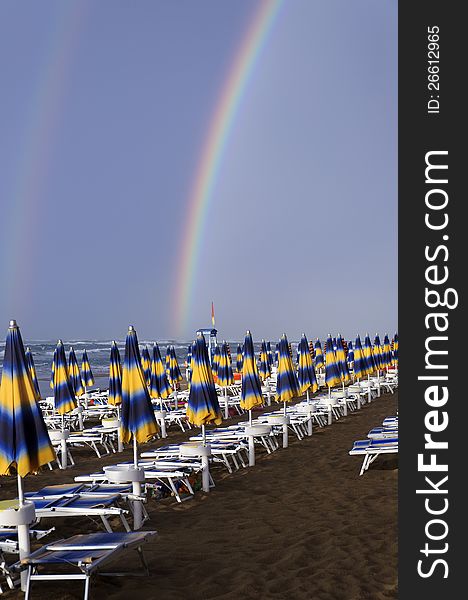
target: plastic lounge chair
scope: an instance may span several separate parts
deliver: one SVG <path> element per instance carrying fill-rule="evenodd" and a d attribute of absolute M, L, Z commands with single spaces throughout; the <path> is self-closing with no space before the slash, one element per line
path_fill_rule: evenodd
<path fill-rule="evenodd" d="M 95 517 L 100 518 L 107 532 L 111 533 L 113 531 L 108 518 L 115 516 L 119 517 L 125 530 L 131 531 L 125 516 L 128 511 L 121 508 L 117 504 L 121 497 L 120 494 L 105 495 L 81 494 L 65 494 L 54 496 L 50 495 L 40 496 L 28 496 L 28 500 L 32 501 L 35 504 L 37 523 L 43 518 L 64 517 L 76 517 L 85 516 L 90 518 Z"/>
<path fill-rule="evenodd" d="M 78 535 L 46 545 L 34 552 L 27 558 L 11 567 L 12 570 L 20 571 L 27 568 L 27 579 L 25 600 L 29 599 L 32 581 L 69 580 L 81 580 L 85 582 L 83 600 L 88 600 L 91 576 L 98 573 L 109 576 L 114 575 L 131 575 L 135 573 L 103 573 L 102 569 L 107 563 L 116 558 L 126 550 L 135 549 L 138 553 L 144 569 L 144 574 L 149 575 L 149 569 L 143 555 L 142 545 L 156 535 L 156 531 L 117 533 L 98 533 Z"/>
<path fill-rule="evenodd" d="M 349 451 L 349 455 L 358 455 L 363 456 L 363 461 L 360 472 L 360 477 L 364 473 L 375 460 L 382 454 L 394 454 L 398 453 L 398 437 L 394 438 L 390 438 L 382 440 L 361 440 L 354 442 L 353 448 Z"/>

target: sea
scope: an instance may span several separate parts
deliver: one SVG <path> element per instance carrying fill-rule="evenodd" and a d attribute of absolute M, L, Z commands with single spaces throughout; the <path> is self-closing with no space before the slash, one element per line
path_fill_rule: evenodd
<path fill-rule="evenodd" d="M 82 355 L 83 351 L 86 350 L 95 382 L 93 389 L 98 388 L 102 390 L 108 389 L 109 381 L 109 364 L 111 340 L 62 340 L 66 351 L 67 361 L 70 348 L 74 348 L 78 363 L 81 367 Z M 52 360 L 57 340 L 23 340 L 25 348 L 29 347 L 33 356 L 42 398 L 52 396 L 50 385 Z M 157 340 L 163 360 L 165 359 L 166 350 L 169 345 L 173 345 L 175 349 L 177 358 L 182 374 L 185 375 L 185 364 L 188 352 L 188 348 L 191 341 L 181 342 L 170 340 Z M 233 361 L 236 360 L 237 345 L 244 341 L 229 341 Z M 116 340 L 123 362 L 125 351 L 125 340 Z M 150 340 L 139 341 L 140 350 L 146 345 L 151 352 L 154 341 Z M 2 339 L 0 343 L 0 373 L 4 355 L 5 343 Z M 254 348 L 257 354 L 260 350 L 260 343 L 254 342 Z M 272 344 L 273 351 L 276 344 Z"/>

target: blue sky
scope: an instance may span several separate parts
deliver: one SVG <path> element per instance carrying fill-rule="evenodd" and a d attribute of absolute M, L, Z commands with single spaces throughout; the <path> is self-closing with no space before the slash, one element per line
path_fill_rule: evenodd
<path fill-rule="evenodd" d="M 0 314 L 6 330 L 9 318 L 17 318 L 25 338 L 122 338 L 131 322 L 145 338 L 170 338 L 178 253 L 191 186 L 213 113 L 232 61 L 258 4 L 251 0 L 216 0 L 63 2 L 50 0 L 0 3 L 0 65 L 2 96 L 0 107 L 0 281 Z M 193 338 L 193 330 L 210 322 L 210 305 L 214 299 L 221 338 L 241 338 L 247 327 L 258 337 L 276 338 L 284 331 L 294 340 L 304 331 L 311 337 L 340 332 L 349 338 L 366 331 L 393 332 L 397 324 L 397 5 L 396 1 L 286 0 L 247 86 L 222 162 L 207 220 L 186 337 Z"/>

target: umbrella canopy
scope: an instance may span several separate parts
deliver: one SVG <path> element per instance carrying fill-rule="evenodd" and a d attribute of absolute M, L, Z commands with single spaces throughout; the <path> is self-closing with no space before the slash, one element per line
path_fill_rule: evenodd
<path fill-rule="evenodd" d="M 141 352 L 141 359 L 142 367 L 143 371 L 147 385 L 151 384 L 150 383 L 151 375 L 151 360 L 148 348 L 144 345 Z"/>
<path fill-rule="evenodd" d="M 169 383 L 161 356 L 159 347 L 156 342 L 153 346 L 153 352 L 151 366 L 150 393 L 151 398 L 158 399 L 167 399 L 173 390 Z"/>
<path fill-rule="evenodd" d="M 261 346 L 260 357 L 259 374 L 260 378 L 264 381 L 271 376 L 271 371 L 267 348 L 265 340 L 262 340 Z"/>
<path fill-rule="evenodd" d="M 218 374 L 218 368 L 220 360 L 220 356 L 221 350 L 219 345 L 216 345 L 213 356 L 212 363 L 212 371 L 214 376 Z"/>
<path fill-rule="evenodd" d="M 132 437 L 139 443 L 146 442 L 158 433 L 158 429 L 144 373 L 143 373 L 136 331 L 131 325 L 127 333 L 124 363 L 122 374 L 122 393 L 121 438 L 124 443 L 128 443 Z"/>
<path fill-rule="evenodd" d="M 396 367 L 398 364 L 398 358 L 399 342 L 398 335 L 396 332 L 392 341 L 392 357 L 393 363 Z"/>
<path fill-rule="evenodd" d="M 224 387 L 228 386 L 233 385 L 234 381 L 233 373 L 230 356 L 229 356 L 227 343 L 224 340 L 220 350 L 219 361 L 217 372 L 217 382 L 219 386 Z"/>
<path fill-rule="evenodd" d="M 259 377 L 254 351 L 253 341 L 250 331 L 247 331 L 244 342 L 242 377 L 242 386 L 240 402 L 240 406 L 245 410 L 251 410 L 254 406 L 263 405 L 263 398 L 261 388 L 261 383 Z"/>
<path fill-rule="evenodd" d="M 201 426 L 210 423 L 220 424 L 222 421 L 222 417 L 214 382 L 206 344 L 203 335 L 199 335 L 193 348 L 192 363 L 192 376 L 187 408 L 187 417 L 189 422 L 197 426 Z"/>
<path fill-rule="evenodd" d="M 168 379 L 174 389 L 177 387 L 177 383 L 183 379 L 178 363 L 174 346 L 170 346 L 168 350 L 169 354 L 169 366 Z"/>
<path fill-rule="evenodd" d="M 62 341 L 59 339 L 54 353 L 53 374 L 55 408 L 58 413 L 63 415 L 74 410 L 77 406 L 74 390 L 70 379 L 66 360 L 64 347 Z"/>
<path fill-rule="evenodd" d="M 318 337 L 315 343 L 315 368 L 318 368 L 323 367 L 324 363 L 323 358 L 323 353 L 320 340 L 319 341 Z"/>
<path fill-rule="evenodd" d="M 52 390 L 54 389 L 54 378 L 55 378 L 54 374 L 56 358 L 56 349 L 54 349 L 54 353 L 51 366 L 51 375 L 49 385 Z"/>
<path fill-rule="evenodd" d="M 356 379 L 364 378 L 367 373 L 367 367 L 365 359 L 363 352 L 360 336 L 357 336 L 355 341 L 354 354 L 354 375 Z"/>
<path fill-rule="evenodd" d="M 350 381 L 350 376 L 347 363 L 346 356 L 341 335 L 339 335 L 336 341 L 336 352 L 335 354 L 339 372 L 340 378 L 342 383 L 346 383 Z"/>
<path fill-rule="evenodd" d="M 19 329 L 15 321 L 11 321 L 6 340 L 0 389 L 0 475 L 10 475 L 16 472 L 21 478 L 29 473 L 38 471 L 41 466 L 55 460 L 56 454 L 51 444 L 42 413 L 36 401 L 37 395 L 26 362 L 24 347 Z"/>
<path fill-rule="evenodd" d="M 109 388 L 108 403 L 113 406 L 119 406 L 122 402 L 122 368 L 119 350 L 115 341 L 113 341 L 111 347 L 109 373 Z"/>
<path fill-rule="evenodd" d="M 236 367 L 237 373 L 241 373 L 243 369 L 243 350 L 241 345 L 239 344 L 237 347 Z"/>
<path fill-rule="evenodd" d="M 333 342 L 331 336 L 329 335 L 326 343 L 325 366 L 325 382 L 328 387 L 331 388 L 341 383 L 339 367 L 337 362 L 335 353 L 333 347 Z"/>
<path fill-rule="evenodd" d="M 376 334 L 374 339 L 374 343 L 372 349 L 373 356 L 376 367 L 379 370 L 384 368 L 383 364 L 384 362 L 383 352 L 383 348 L 378 334 Z"/>
<path fill-rule="evenodd" d="M 82 383 L 79 366 L 76 357 L 73 347 L 71 347 L 69 353 L 68 367 L 69 373 L 70 382 L 75 396 L 80 396 L 84 393 L 84 389 Z"/>
<path fill-rule="evenodd" d="M 188 345 L 187 354 L 186 362 L 187 368 L 190 368 L 191 364 L 192 350 L 192 344 Z"/>
<path fill-rule="evenodd" d="M 372 349 L 372 345 L 369 334 L 366 334 L 363 350 L 364 358 L 366 362 L 367 374 L 370 374 L 374 372 L 376 368 L 376 366 L 373 355 Z"/>
<path fill-rule="evenodd" d="M 383 367 L 381 368 L 388 369 L 391 365 L 392 360 L 391 351 L 391 346 L 388 335 L 386 334 L 384 338 L 382 353 L 382 361 Z"/>
<path fill-rule="evenodd" d="M 82 357 L 81 374 L 82 382 L 85 387 L 89 387 L 94 385 L 94 379 L 89 362 L 86 350 L 84 350 Z"/>
<path fill-rule="evenodd" d="M 276 394 L 276 400 L 279 402 L 288 402 L 299 395 L 299 384 L 297 379 L 296 372 L 293 366 L 290 350 L 290 346 L 285 333 L 284 333 L 279 342 L 278 356 L 279 356 L 277 381 Z"/>
<path fill-rule="evenodd" d="M 40 399 L 40 390 L 35 367 L 33 356 L 31 351 L 28 346 L 25 353 L 26 363 L 27 367 L 35 390 L 37 395 L 37 398 Z"/>
<path fill-rule="evenodd" d="M 276 367 L 278 367 L 279 357 L 279 343 L 276 343 L 275 349 L 275 353 L 274 360 Z"/>
<path fill-rule="evenodd" d="M 299 357 L 298 362 L 298 372 L 299 394 L 302 395 L 309 390 L 313 393 L 318 390 L 318 385 L 308 342 L 305 333 L 304 333 L 298 346 L 298 353 Z"/>

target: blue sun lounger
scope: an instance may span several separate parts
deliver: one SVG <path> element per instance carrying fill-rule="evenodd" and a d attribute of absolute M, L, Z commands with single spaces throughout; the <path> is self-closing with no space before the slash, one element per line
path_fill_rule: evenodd
<path fill-rule="evenodd" d="M 349 452 L 350 456 L 358 455 L 363 456 L 363 461 L 360 472 L 361 476 L 379 456 L 383 454 L 398 454 L 398 437 L 394 438 L 391 438 L 375 440 L 361 440 L 354 442 L 353 448 Z"/>
<path fill-rule="evenodd" d="M 46 545 L 34 552 L 27 558 L 13 565 L 10 569 L 18 571 L 27 569 L 27 579 L 25 600 L 28 600 L 31 592 L 31 585 L 33 581 L 81 580 L 85 582 L 83 600 L 88 600 L 91 577 L 95 574 L 108 575 L 129 575 L 136 574 L 132 572 L 124 573 L 105 573 L 101 570 L 107 563 L 116 558 L 127 550 L 133 549 L 137 551 L 144 568 L 144 574 L 149 575 L 149 569 L 143 555 L 142 545 L 156 535 L 156 531 L 147 531 L 145 532 L 117 533 L 98 533 L 78 535 Z"/>

